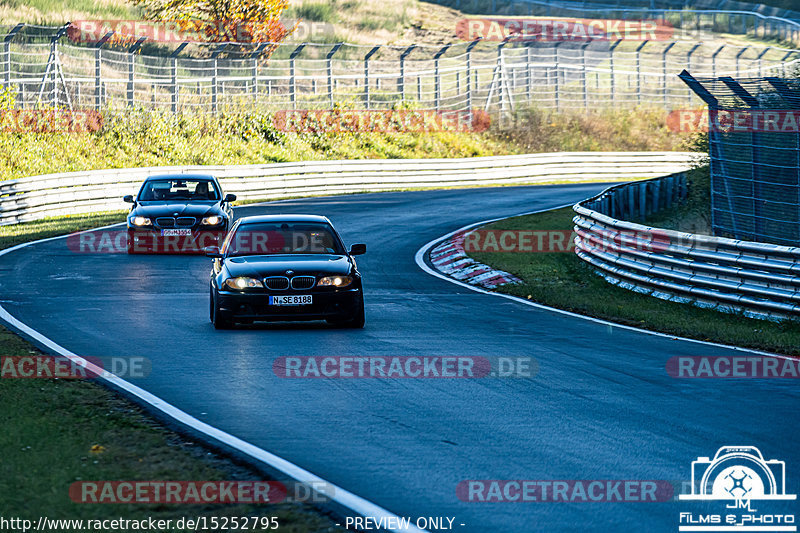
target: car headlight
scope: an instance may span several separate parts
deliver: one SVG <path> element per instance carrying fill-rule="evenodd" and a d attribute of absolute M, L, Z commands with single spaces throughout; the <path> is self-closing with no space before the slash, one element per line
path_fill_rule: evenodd
<path fill-rule="evenodd" d="M 151 225 L 151 220 L 148 218 L 140 216 L 135 216 L 130 218 L 130 223 L 135 226 L 146 226 Z"/>
<path fill-rule="evenodd" d="M 321 278 L 316 285 L 320 287 L 324 286 L 341 287 L 345 287 L 353 283 L 354 279 L 350 276 L 330 276 Z"/>
<path fill-rule="evenodd" d="M 236 290 L 241 290 L 253 288 L 263 288 L 263 283 L 259 279 L 248 277 L 236 277 L 225 280 L 224 285 L 228 288 Z"/>
<path fill-rule="evenodd" d="M 201 222 L 202 225 L 214 226 L 218 225 L 222 223 L 224 219 L 220 216 L 210 216 L 208 217 L 204 217 Z"/>

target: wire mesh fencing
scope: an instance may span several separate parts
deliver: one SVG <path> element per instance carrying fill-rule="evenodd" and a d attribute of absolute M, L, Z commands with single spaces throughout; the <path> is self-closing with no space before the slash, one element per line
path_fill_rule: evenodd
<path fill-rule="evenodd" d="M 408 46 L 302 43 L 281 43 L 267 59 L 255 48 L 241 48 L 231 53 L 222 46 L 162 47 L 144 53 L 142 48 L 122 49 L 106 45 L 82 46 L 52 34 L 48 39 L 19 38 L 9 33 L 0 44 L 0 83 L 14 89 L 19 107 L 53 106 L 86 109 L 139 107 L 177 112 L 217 112 L 221 110 L 245 110 L 257 106 L 269 110 L 331 108 L 338 105 L 370 109 L 387 109 L 402 103 L 435 110 L 464 110 L 480 108 L 490 112 L 511 111 L 520 106 L 534 106 L 543 109 L 592 109 L 647 104 L 672 109 L 703 104 L 676 76 L 684 67 L 701 76 L 792 76 L 799 70 L 800 50 L 770 47 L 718 45 L 679 41 L 490 41 L 459 42 L 444 46 Z"/>
<path fill-rule="evenodd" d="M 800 119 L 800 80 L 775 77 L 734 79 L 730 77 L 710 78 L 695 77 L 684 71 L 682 78 L 709 106 L 708 128 L 710 140 L 712 224 L 716 234 L 746 240 L 751 240 L 797 246 L 800 242 Z"/>

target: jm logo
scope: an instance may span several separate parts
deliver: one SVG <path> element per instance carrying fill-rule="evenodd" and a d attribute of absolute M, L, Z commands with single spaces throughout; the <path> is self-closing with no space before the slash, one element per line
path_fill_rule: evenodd
<path fill-rule="evenodd" d="M 785 485 L 785 462 L 773 459 L 765 460 L 758 448 L 751 446 L 724 446 L 719 449 L 713 459 L 701 457 L 691 463 L 692 483 L 691 494 L 680 494 L 679 500 L 734 500 L 733 504 L 728 504 L 727 508 L 752 510 L 750 506 L 750 500 L 796 500 L 796 494 L 786 494 Z"/>

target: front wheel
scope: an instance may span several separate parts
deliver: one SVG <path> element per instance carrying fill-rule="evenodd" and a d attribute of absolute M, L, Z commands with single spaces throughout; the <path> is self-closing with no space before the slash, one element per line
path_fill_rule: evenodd
<path fill-rule="evenodd" d="M 215 329 L 230 329 L 234 325 L 232 320 L 219 308 L 215 291 L 212 286 L 210 297 L 210 320 Z"/>
<path fill-rule="evenodd" d="M 365 313 L 363 304 L 363 300 L 357 312 L 352 317 L 344 319 L 328 319 L 328 323 L 347 328 L 360 329 L 364 328 L 365 324 Z"/>

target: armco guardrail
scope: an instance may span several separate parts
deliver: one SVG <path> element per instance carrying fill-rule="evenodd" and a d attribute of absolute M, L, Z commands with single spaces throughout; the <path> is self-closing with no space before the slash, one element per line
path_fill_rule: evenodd
<path fill-rule="evenodd" d="M 619 219 L 640 217 L 668 206 L 686 194 L 686 174 L 676 174 L 658 179 L 611 187 L 599 195 L 574 206 L 577 255 L 592 266 L 610 282 L 619 286 L 665 299 L 728 311 L 744 311 L 748 316 L 786 318 L 800 316 L 800 248 L 759 243 L 659 229 Z"/>
<path fill-rule="evenodd" d="M 257 165 L 156 167 L 89 171 L 36 176 L 0 182 L 0 224 L 9 224 L 60 215 L 124 209 L 128 206 L 120 200 L 124 195 L 135 193 L 144 177 L 158 173 L 209 173 L 218 177 L 225 191 L 236 194 L 239 199 L 271 199 L 305 195 L 387 191 L 408 188 L 584 181 L 613 181 L 655 177 L 689 168 L 693 154 L 677 152 L 651 152 L 629 153 L 588 152 L 584 153 L 556 153 L 453 159 L 308 161 Z"/>

